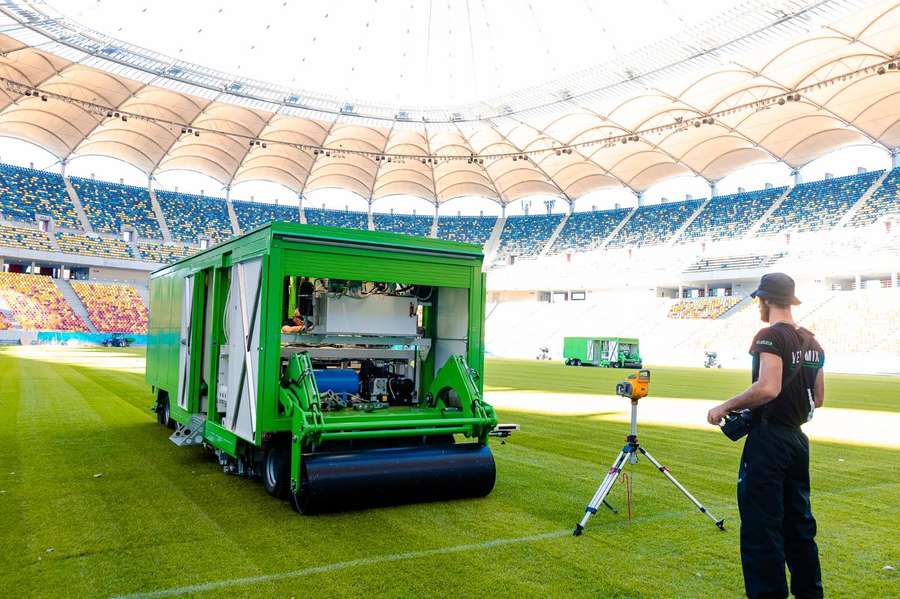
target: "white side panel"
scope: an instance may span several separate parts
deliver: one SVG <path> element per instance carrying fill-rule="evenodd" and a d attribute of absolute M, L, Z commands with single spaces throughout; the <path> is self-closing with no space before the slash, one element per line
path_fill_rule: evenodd
<path fill-rule="evenodd" d="M 468 290 L 460 288 L 442 288 L 439 291 L 437 306 L 437 339 L 466 339 L 468 330 Z"/>
<path fill-rule="evenodd" d="M 189 384 L 190 352 L 192 303 L 193 299 L 194 275 L 188 275 L 184 281 L 181 315 L 179 359 L 179 373 L 177 399 L 177 405 L 183 409 L 187 409 Z"/>
<path fill-rule="evenodd" d="M 439 288 L 436 314 L 437 322 L 435 347 L 435 374 L 444 365 L 449 357 L 453 355 L 459 355 L 466 356 L 466 352 L 468 328 L 468 289 L 446 288 Z"/>
<path fill-rule="evenodd" d="M 227 428 L 243 439 L 253 440 L 255 434 L 258 382 L 260 319 L 261 310 L 260 299 L 260 279 L 262 258 L 254 258 L 232 266 L 227 311 L 226 329 L 228 334 L 227 385 L 227 408 L 225 422 Z"/>
<path fill-rule="evenodd" d="M 454 340 L 438 340 L 433 351 L 435 352 L 435 373 L 441 369 L 446 363 L 449 358 L 454 355 L 458 355 L 466 357 L 466 342 Z"/>

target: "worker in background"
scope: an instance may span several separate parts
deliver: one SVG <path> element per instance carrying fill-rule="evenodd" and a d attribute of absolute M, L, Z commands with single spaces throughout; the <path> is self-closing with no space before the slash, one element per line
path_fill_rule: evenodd
<path fill-rule="evenodd" d="M 295 309 L 292 316 L 284 321 L 281 332 L 287 334 L 299 334 L 303 332 L 306 327 L 302 316 L 299 309 Z"/>
<path fill-rule="evenodd" d="M 709 411 L 708 422 L 717 426 L 730 411 L 750 409 L 752 421 L 744 446 L 738 474 L 737 495 L 741 519 L 740 546 L 746 595 L 752 598 L 785 598 L 789 595 L 784 565 L 791 571 L 790 591 L 795 597 L 803 599 L 822 598 L 823 590 L 817 545 L 815 541 L 816 525 L 810 505 L 809 442 L 801 427 L 824 402 L 824 351 L 811 332 L 798 326 L 793 320 L 791 307 L 801 303 L 796 297 L 794 280 L 784 273 L 769 273 L 762 277 L 758 288 L 750 296 L 759 299 L 760 317 L 767 325 L 758 332 L 751 343 L 752 385 L 745 391 Z"/>

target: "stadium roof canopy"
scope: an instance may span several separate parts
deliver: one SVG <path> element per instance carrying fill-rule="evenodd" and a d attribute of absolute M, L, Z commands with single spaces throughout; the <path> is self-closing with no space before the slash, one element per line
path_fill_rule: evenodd
<path fill-rule="evenodd" d="M 478 195 L 504 204 L 537 193 L 572 200 L 596 189 L 625 187 L 638 192 L 668 178 L 688 174 L 714 181 L 755 162 L 777 160 L 797 168 L 836 148 L 857 143 L 876 143 L 892 149 L 900 144 L 900 52 L 900 3 L 857 0 L 757 0 L 742 2 L 673 36 L 570 75 L 494 98 L 456 105 L 411 107 L 315 93 L 231 75 L 183 61 L 115 39 L 62 16 L 41 1 L 5 0 L 0 5 L 0 134 L 23 139 L 45 147 L 61 159 L 99 154 L 125 160 L 150 175 L 169 170 L 190 170 L 208 175 L 226 186 L 249 180 L 273 180 L 299 193 L 323 188 L 342 187 L 370 200 L 401 193 L 437 202 Z"/>

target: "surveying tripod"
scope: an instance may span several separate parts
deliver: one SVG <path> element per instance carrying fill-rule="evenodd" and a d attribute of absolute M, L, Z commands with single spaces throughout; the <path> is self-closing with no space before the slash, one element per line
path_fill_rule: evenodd
<path fill-rule="evenodd" d="M 607 496 L 625 466 L 626 460 L 633 464 L 637 464 L 637 453 L 639 452 L 649 460 L 653 465 L 660 472 L 698 508 L 700 512 L 708 516 L 720 530 L 725 530 L 724 519 L 718 519 L 681 484 L 672 475 L 666 467 L 662 465 L 647 452 L 639 443 L 637 436 L 637 409 L 639 398 L 631 397 L 631 412 L 630 433 L 626 438 L 626 443 L 594 495 L 586 507 L 584 516 L 576 526 L 573 532 L 573 536 L 580 536 L 591 516 L 596 513 L 601 503 L 612 509 L 606 501 Z M 627 392 L 619 394 L 627 396 Z"/>

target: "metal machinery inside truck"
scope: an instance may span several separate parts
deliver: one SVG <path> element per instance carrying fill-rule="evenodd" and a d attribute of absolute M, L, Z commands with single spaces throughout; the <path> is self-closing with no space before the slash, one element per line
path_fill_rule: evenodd
<path fill-rule="evenodd" d="M 405 502 L 484 496 L 494 487 L 495 469 L 487 436 L 509 433 L 498 426 L 493 408 L 482 400 L 484 313 L 484 280 L 481 249 L 476 246 L 400 235 L 275 222 L 160 270 L 151 275 L 147 378 L 156 393 L 158 421 L 177 428 L 171 438 L 176 444 L 210 446 L 227 472 L 261 478 L 270 495 L 289 498 L 296 509 L 304 513 Z M 293 329 L 281 327 L 301 322 L 303 330 Z"/>

